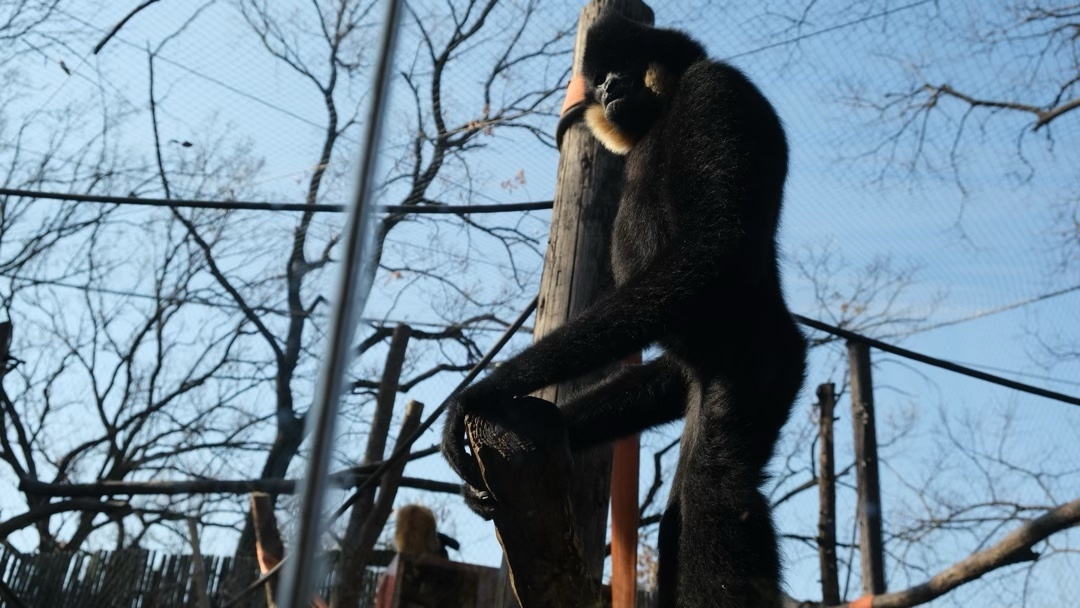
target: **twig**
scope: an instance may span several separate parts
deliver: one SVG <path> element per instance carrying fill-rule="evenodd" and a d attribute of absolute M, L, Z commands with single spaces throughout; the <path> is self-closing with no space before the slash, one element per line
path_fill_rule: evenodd
<path fill-rule="evenodd" d="M 147 0 L 137 6 L 118 22 L 102 39 L 93 49 L 93 54 L 98 54 L 101 49 L 119 32 L 126 23 L 138 13 L 150 5 L 160 0 Z"/>

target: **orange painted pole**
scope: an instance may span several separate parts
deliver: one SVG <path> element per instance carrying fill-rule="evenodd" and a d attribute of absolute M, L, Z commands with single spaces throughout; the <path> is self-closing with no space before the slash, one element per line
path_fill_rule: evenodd
<path fill-rule="evenodd" d="M 612 523 L 611 542 L 612 576 L 611 580 L 612 608 L 635 608 L 637 581 L 637 557 L 639 514 L 638 495 L 640 448 L 640 437 L 636 434 L 616 442 L 614 450 L 611 485 L 611 519 Z M 627 364 L 641 364 L 640 355 L 627 359 Z"/>
<path fill-rule="evenodd" d="M 638 490 L 639 468 L 639 436 L 635 435 L 618 441 L 615 446 L 611 487 L 612 535 L 611 543 L 612 573 L 611 586 L 612 594 L 612 608 L 634 608 L 636 597 L 638 527 L 639 523 Z"/>

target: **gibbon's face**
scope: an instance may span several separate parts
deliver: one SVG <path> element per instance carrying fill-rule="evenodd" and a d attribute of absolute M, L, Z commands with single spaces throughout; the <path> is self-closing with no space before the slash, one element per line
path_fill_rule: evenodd
<path fill-rule="evenodd" d="M 584 119 L 596 137 L 613 153 L 626 155 L 645 134 L 665 108 L 666 97 L 672 87 L 671 79 L 661 64 L 649 58 L 654 29 L 622 19 L 607 18 L 596 23 L 587 33 L 582 72 L 585 82 L 586 109 Z"/>

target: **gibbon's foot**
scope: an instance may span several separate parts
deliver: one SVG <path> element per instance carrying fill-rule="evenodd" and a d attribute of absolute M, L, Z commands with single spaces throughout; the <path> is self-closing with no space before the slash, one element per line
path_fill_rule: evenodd
<path fill-rule="evenodd" d="M 465 419 L 467 415 L 482 416 L 489 415 L 509 406 L 512 400 L 496 391 L 489 390 L 484 383 L 480 382 L 464 390 L 449 403 L 446 422 L 444 426 L 441 450 L 449 465 L 464 481 L 462 492 L 468 507 L 488 521 L 493 517 L 496 504 L 494 498 L 487 489 L 474 455 L 468 451 Z"/>
<path fill-rule="evenodd" d="M 466 431 L 465 416 L 469 415 L 482 417 L 505 429 L 515 429 L 528 435 L 534 423 L 538 406 L 549 415 L 562 417 L 553 403 L 532 396 L 516 397 L 505 397 L 489 389 L 481 382 L 462 393 L 449 405 L 449 415 L 444 429 L 442 452 L 451 466 L 462 478 L 464 482 L 462 493 L 469 508 L 486 520 L 492 519 L 499 504 L 487 487 L 474 455 L 466 449 Z"/>
<path fill-rule="evenodd" d="M 465 415 L 482 415 L 484 407 L 492 402 L 482 393 L 478 396 L 474 385 L 454 397 L 448 404 L 446 421 L 444 425 L 441 446 L 441 451 L 448 463 L 454 471 L 471 488 L 485 488 L 479 468 L 473 456 L 467 449 Z"/>
<path fill-rule="evenodd" d="M 490 491 L 477 489 L 467 484 L 463 484 L 462 491 L 467 506 L 475 513 L 485 520 L 491 521 L 497 511 L 498 505 Z"/>

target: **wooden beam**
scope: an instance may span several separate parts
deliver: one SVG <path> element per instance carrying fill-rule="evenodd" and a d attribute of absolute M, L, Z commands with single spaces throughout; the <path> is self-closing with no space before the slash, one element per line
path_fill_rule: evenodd
<path fill-rule="evenodd" d="M 250 497 L 251 507 L 251 516 L 253 521 L 256 541 L 255 548 L 260 574 L 265 575 L 273 569 L 284 559 L 285 551 L 274 513 L 274 501 L 270 495 L 260 492 L 253 492 Z M 271 578 L 265 582 L 266 605 L 270 608 L 276 608 L 275 598 L 277 582 L 277 578 Z"/>
<path fill-rule="evenodd" d="M 195 517 L 186 517 L 189 534 L 189 542 L 192 548 L 192 552 L 196 601 L 197 608 L 210 608 L 206 577 L 206 569 L 201 550 L 201 544 L 198 531 L 198 523 Z"/>
<path fill-rule="evenodd" d="M 396 398 L 403 366 L 411 333 L 410 325 L 398 324 L 393 331 L 385 364 L 376 395 L 376 402 L 365 452 L 361 464 L 367 464 L 382 461 L 393 415 L 393 408 Z"/>
<path fill-rule="evenodd" d="M 247 494 L 253 492 L 265 492 L 271 494 L 294 494 L 299 481 L 290 479 L 218 480 L 211 479 L 150 482 L 124 482 L 110 481 L 81 484 L 54 484 L 28 479 L 20 480 L 19 489 L 26 494 L 51 497 L 90 497 L 113 496 L 205 494 Z M 402 477 L 400 486 L 440 493 L 461 494 L 461 484 L 409 477 Z M 339 487 L 354 487 L 367 479 L 368 475 L 355 475 L 351 473 L 342 473 L 334 476 L 330 483 Z"/>
<path fill-rule="evenodd" d="M 331 608 L 353 608 L 359 606 L 363 598 L 363 575 L 374 550 L 374 546 L 390 515 L 406 462 L 400 461 L 388 469 L 380 480 L 378 496 L 362 521 L 351 518 L 343 541 L 342 552 L 337 564 L 334 591 L 331 598 Z M 400 448 L 411 436 L 420 425 L 424 404 L 411 399 L 407 404 L 395 447 Z M 355 504 L 353 514 L 357 513 Z"/>
<path fill-rule="evenodd" d="M 368 545 L 365 532 L 373 520 L 377 520 L 376 509 L 376 484 L 372 485 L 355 495 L 341 543 L 341 554 L 335 567 L 335 581 L 330 600 L 332 608 L 356 608 L 361 600 L 361 575 L 373 547 Z M 375 401 L 375 408 L 370 427 L 366 448 L 361 463 L 366 464 L 383 460 L 403 365 L 411 332 L 409 325 L 399 324 L 394 329 Z M 401 462 L 399 466 L 390 467 L 397 474 L 391 477 L 388 471 L 379 482 L 380 487 L 388 479 L 396 483 L 392 488 L 380 488 L 380 498 L 386 490 L 395 495 L 405 463 Z M 384 519 L 379 525 L 379 530 L 386 523 Z"/>

